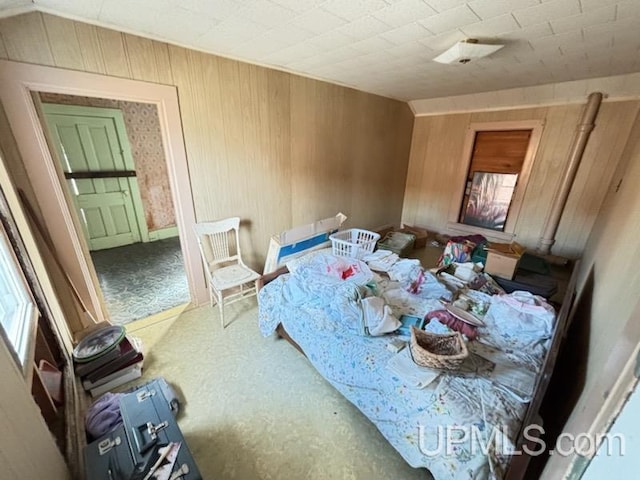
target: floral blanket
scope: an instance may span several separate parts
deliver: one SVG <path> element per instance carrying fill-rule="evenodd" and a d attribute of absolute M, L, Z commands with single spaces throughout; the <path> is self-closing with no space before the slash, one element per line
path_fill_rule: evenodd
<path fill-rule="evenodd" d="M 502 478 L 525 414 L 528 400 L 526 389 L 513 389 L 513 378 L 494 377 L 491 373 L 496 364 L 507 365 L 516 373 L 516 380 L 537 378 L 553 332 L 555 313 L 543 300 L 526 292 L 489 297 L 490 305 L 484 319 L 486 327 L 480 329 L 480 341 L 467 344 L 471 354 L 465 367 L 454 374 L 443 373 L 424 389 L 411 388 L 386 366 L 393 355 L 407 354 L 407 350 L 393 354 L 386 346 L 395 336 L 370 337 L 361 335 L 348 315 L 341 315 L 337 307 L 342 303 L 326 298 L 326 289 L 321 298 L 311 292 L 307 303 L 298 285 L 292 298 L 292 286 L 301 280 L 297 273 L 278 277 L 262 289 L 259 296 L 259 327 L 264 336 L 272 334 L 279 323 L 303 350 L 318 372 L 371 420 L 390 443 L 412 467 L 426 467 L 437 480 Z M 438 300 L 421 298 L 407 292 L 401 284 L 378 278 L 376 288 L 398 317 L 402 314 L 424 315 L 443 306 Z M 335 284 L 335 291 L 349 298 L 350 286 Z M 317 286 L 309 271 L 303 269 L 306 281 Z"/>

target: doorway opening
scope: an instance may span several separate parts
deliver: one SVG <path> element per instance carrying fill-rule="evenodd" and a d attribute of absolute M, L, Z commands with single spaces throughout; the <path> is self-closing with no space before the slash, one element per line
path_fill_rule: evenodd
<path fill-rule="evenodd" d="M 39 92 L 43 126 L 48 128 L 51 153 L 64 174 L 70 207 L 75 211 L 95 269 L 105 305 L 112 323 L 125 324 L 189 303 L 190 297 L 179 238 L 157 107 L 149 103 L 43 92 Z"/>
<path fill-rule="evenodd" d="M 0 97 L 13 132 L 39 212 L 39 217 L 56 254 L 56 262 L 67 278 L 86 315 L 71 315 L 77 317 L 71 329 L 73 333 L 96 322 L 108 319 L 101 291 L 86 243 L 82 237 L 80 222 L 70 204 L 61 169 L 51 155 L 39 117 L 39 101 L 32 93 L 37 92 L 54 93 L 148 103 L 156 105 L 161 127 L 162 137 L 181 247 L 192 304 L 199 305 L 208 301 L 207 286 L 195 236 L 192 230 L 195 223 L 195 212 L 187 162 L 177 90 L 175 86 L 165 85 L 43 66 L 0 60 Z"/>

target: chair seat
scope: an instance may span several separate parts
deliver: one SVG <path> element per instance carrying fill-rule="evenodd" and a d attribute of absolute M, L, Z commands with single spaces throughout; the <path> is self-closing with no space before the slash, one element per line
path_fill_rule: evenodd
<path fill-rule="evenodd" d="M 211 275 L 211 282 L 213 287 L 219 291 L 224 290 L 257 280 L 260 276 L 259 274 L 248 268 L 238 264 L 236 264 L 213 271 Z"/>

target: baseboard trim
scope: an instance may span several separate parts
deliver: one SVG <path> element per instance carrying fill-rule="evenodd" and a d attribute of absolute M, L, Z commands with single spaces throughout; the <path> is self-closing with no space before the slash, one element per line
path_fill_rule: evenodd
<path fill-rule="evenodd" d="M 178 316 L 191 307 L 190 301 L 169 309 L 129 323 L 125 327 L 128 333 L 135 333 L 136 331 Z"/>
<path fill-rule="evenodd" d="M 177 226 L 171 226 L 173 227 L 168 227 L 151 231 L 149 231 L 149 241 L 155 241 L 175 237 L 177 237 L 179 234 Z"/>

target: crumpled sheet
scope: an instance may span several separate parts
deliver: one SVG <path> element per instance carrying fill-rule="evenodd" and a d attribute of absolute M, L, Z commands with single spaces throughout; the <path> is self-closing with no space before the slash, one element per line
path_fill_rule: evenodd
<path fill-rule="evenodd" d="M 500 478 L 508 460 L 499 447 L 514 444 L 527 406 L 502 386 L 483 376 L 442 374 L 440 378 L 422 390 L 411 388 L 385 367 L 394 354 L 385 348 L 390 337 L 363 337 L 349 322 L 348 315 L 327 314 L 327 308 L 318 302 L 290 304 L 283 296 L 290 278 L 282 275 L 260 291 L 259 325 L 263 335 L 269 335 L 280 322 L 291 337 L 303 350 L 318 372 L 371 420 L 390 443 L 412 467 L 427 467 L 436 479 L 478 479 L 495 477 Z M 538 372 L 549 344 L 548 332 L 555 320 L 539 310 L 549 311 L 547 307 L 517 295 L 494 298 L 484 319 L 486 327 L 478 330 L 487 343 L 472 342 L 467 345 L 471 353 L 486 358 L 504 358 L 518 367 Z M 379 282 L 378 287 L 396 315 L 407 313 L 421 316 L 442 306 L 436 299 L 424 299 L 408 293 L 396 282 Z M 427 452 L 438 448 L 438 439 L 446 427 L 452 425 L 485 433 L 489 437 L 494 427 L 500 431 L 493 449 L 486 455 L 480 447 L 478 438 L 457 444 L 451 453 L 442 452 L 432 455 Z M 535 342 L 529 343 L 537 330 L 539 335 Z M 529 337 L 526 341 L 517 336 L 521 333 Z"/>

